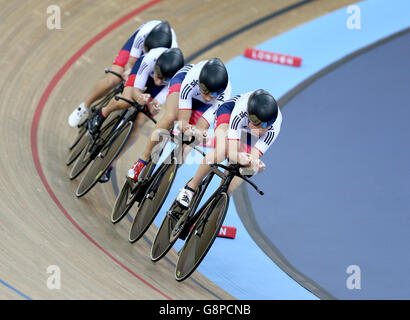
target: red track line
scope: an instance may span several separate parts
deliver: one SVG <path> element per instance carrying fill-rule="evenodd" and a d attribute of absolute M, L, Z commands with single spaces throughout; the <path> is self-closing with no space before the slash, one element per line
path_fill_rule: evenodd
<path fill-rule="evenodd" d="M 38 145 L 37 141 L 39 124 L 42 112 L 51 93 L 61 79 L 73 64 L 89 49 L 97 42 L 109 33 L 136 15 L 163 1 L 164 0 L 153 0 L 138 8 L 123 17 L 98 34 L 74 54 L 55 75 L 43 93 L 35 111 L 31 126 L 31 147 L 34 164 L 40 178 L 45 188 L 52 199 L 64 215 L 86 238 L 111 259 L 132 275 L 163 296 L 167 299 L 172 300 L 171 298 L 135 273 L 114 257 L 100 245 L 88 234 L 83 230 L 62 205 L 52 190 L 45 176 L 40 162 L 38 150 Z"/>

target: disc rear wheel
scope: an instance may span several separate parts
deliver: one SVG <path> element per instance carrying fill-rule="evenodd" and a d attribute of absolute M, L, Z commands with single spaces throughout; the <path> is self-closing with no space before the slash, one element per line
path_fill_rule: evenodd
<path fill-rule="evenodd" d="M 121 128 L 118 132 L 113 134 L 111 138 L 107 141 L 97 157 L 96 157 L 84 176 L 81 181 L 77 189 L 76 194 L 77 197 L 80 197 L 84 195 L 98 182 L 101 177 L 110 166 L 115 159 L 121 151 L 125 144 L 133 128 L 133 122 L 129 122 Z"/>
<path fill-rule="evenodd" d="M 196 269 L 208 252 L 219 232 L 227 212 L 229 201 L 229 196 L 224 192 L 214 198 L 215 199 L 209 203 L 195 224 L 193 229 L 191 230 L 185 243 L 180 252 L 175 272 L 175 277 L 177 281 L 182 281 L 189 277 Z"/>
<path fill-rule="evenodd" d="M 156 175 L 147 191 L 147 193 L 140 204 L 132 225 L 129 236 L 129 241 L 132 243 L 141 238 L 153 221 L 161 208 L 168 194 L 174 180 L 178 168 L 178 164 L 174 161 L 169 165 L 163 165 L 163 168 L 159 168 Z"/>
<path fill-rule="evenodd" d="M 67 158 L 66 163 L 67 165 L 71 165 L 78 157 L 86 146 L 88 142 L 89 138 L 87 134 L 87 130 L 85 126 L 82 126 L 78 134 L 77 140 L 75 144 L 71 149 L 71 151 L 68 157 Z"/>
<path fill-rule="evenodd" d="M 128 179 L 126 179 L 121 190 L 116 199 L 114 205 L 112 212 L 111 219 L 112 223 L 118 223 L 129 211 L 140 196 L 139 194 L 143 192 L 146 187 L 146 181 L 152 173 L 152 166 L 156 165 L 152 162 L 150 162 L 141 174 L 140 180 L 136 183 L 133 182 Z"/>
<path fill-rule="evenodd" d="M 183 214 L 182 209 L 177 205 L 173 204 L 170 209 L 166 214 L 162 223 L 155 236 L 151 249 L 151 260 L 155 262 L 160 260 L 161 258 L 165 256 L 172 247 L 178 238 L 171 239 L 176 223 L 177 225 L 179 214 L 177 213 Z"/>
<path fill-rule="evenodd" d="M 79 176 L 94 158 L 94 154 L 93 150 L 97 147 L 98 141 L 102 141 L 107 138 L 110 133 L 112 128 L 116 125 L 119 119 L 119 112 L 115 112 L 110 115 L 104 123 L 100 131 L 101 131 L 98 138 L 96 142 L 93 142 L 92 138 L 87 131 L 84 135 L 84 139 L 87 140 L 83 142 L 85 145 L 73 166 L 71 171 L 68 177 L 72 180 Z"/>

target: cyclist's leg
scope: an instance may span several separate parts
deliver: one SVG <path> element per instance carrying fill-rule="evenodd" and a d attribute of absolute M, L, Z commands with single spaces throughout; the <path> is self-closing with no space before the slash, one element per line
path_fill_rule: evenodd
<path fill-rule="evenodd" d="M 88 108 L 96 101 L 100 99 L 105 96 L 108 92 L 119 84 L 122 80 L 117 76 L 111 73 L 107 73 L 104 78 L 98 81 L 84 102 L 85 107 Z M 124 67 L 117 65 L 113 64 L 110 69 L 112 71 L 122 75 L 124 71 Z"/>
<path fill-rule="evenodd" d="M 173 127 L 174 123 L 177 118 L 178 110 L 179 92 L 174 92 L 169 94 L 166 100 L 165 105 L 165 113 L 163 117 L 158 121 L 153 131 L 151 136 L 148 140 L 147 145 L 141 156 L 128 171 L 127 176 L 130 180 L 137 181 L 140 174 L 145 167 L 151 159 L 151 154 L 158 152 L 155 149 L 156 146 L 161 140 L 158 133 L 164 130 L 169 130 Z M 152 158 L 156 158 L 154 155 Z"/>
<path fill-rule="evenodd" d="M 215 131 L 215 149 L 207 153 L 197 171 L 194 176 L 187 185 L 192 189 L 196 190 L 202 181 L 205 176 L 209 173 L 210 169 L 209 163 L 218 163 L 223 161 L 227 158 L 228 146 L 227 134 L 229 123 L 223 123 L 218 126 Z"/>
<path fill-rule="evenodd" d="M 172 92 L 167 98 L 165 104 L 165 113 L 163 117 L 158 121 L 154 129 L 153 133 L 158 131 L 165 130 L 170 130 L 174 126 L 174 122 L 177 120 L 178 110 L 179 92 Z M 147 162 L 150 160 L 152 152 L 154 148 L 158 143 L 158 139 L 154 139 L 151 137 L 148 141 L 147 145 L 141 157 L 141 159 Z"/>
<path fill-rule="evenodd" d="M 116 161 L 135 143 L 138 133 L 148 120 L 148 117 L 141 113 L 139 113 L 134 123 L 133 129 L 130 135 L 120 153 L 114 160 L 109 168 L 108 172 L 108 176 L 104 176 L 103 180 L 110 180 L 110 174 L 112 169 L 115 165 Z M 102 109 L 101 111 L 105 118 L 113 111 L 118 110 L 129 108 L 129 104 L 122 100 L 118 100 L 112 99 L 107 107 Z M 130 100 L 137 100 L 138 93 L 136 88 L 131 87 L 125 87 L 122 96 Z M 121 104 L 117 103 L 124 102 Z"/>
<path fill-rule="evenodd" d="M 176 199 L 177 202 L 184 207 L 189 207 L 193 197 L 199 185 L 205 177 L 211 170 L 210 163 L 218 163 L 224 161 L 227 157 L 227 146 L 228 142 L 227 137 L 227 132 L 229 127 L 229 123 L 225 123 L 218 126 L 215 131 L 215 136 L 216 140 L 215 149 L 210 151 L 206 155 L 203 159 L 194 176 L 184 187 L 180 189 Z"/>
<path fill-rule="evenodd" d="M 102 108 L 101 112 L 104 117 L 105 118 L 109 116 L 112 112 L 119 110 L 126 109 L 130 107 L 130 104 L 126 102 L 123 100 L 118 100 L 118 101 L 113 98 L 106 107 Z M 132 87 L 125 87 L 122 94 L 118 95 L 130 100 L 132 100 L 134 96 L 134 92 L 136 89 Z"/>
<path fill-rule="evenodd" d="M 126 153 L 129 149 L 135 142 L 137 138 L 138 133 L 147 121 L 148 119 L 145 115 L 140 113 L 140 115 L 139 113 L 136 120 L 135 120 L 133 129 L 126 143 L 120 153 L 117 157 L 113 162 L 111 166 L 114 167 L 116 162 L 122 155 Z"/>
<path fill-rule="evenodd" d="M 228 190 L 228 194 L 230 197 L 237 187 L 238 188 L 242 183 L 243 181 L 244 180 L 238 177 L 234 177 L 229 186 Z M 248 143 L 242 143 L 241 142 L 239 151 L 241 152 L 245 152 L 249 154 L 252 152 L 252 148 L 248 141 L 246 142 Z"/>
<path fill-rule="evenodd" d="M 71 127 L 75 127 L 84 121 L 86 117 L 89 113 L 89 107 L 95 102 L 103 97 L 112 89 L 119 84 L 122 80 L 117 76 L 109 72 L 107 75 L 96 84 L 84 102 L 83 102 L 71 113 L 69 117 L 68 122 Z M 128 40 L 117 55 L 111 67 L 111 71 L 115 72 L 125 77 L 124 70 L 127 67 L 128 70 L 131 61 L 136 62 L 130 58 L 130 53 L 132 46 L 136 33 L 134 33 Z"/>
<path fill-rule="evenodd" d="M 227 158 L 227 150 L 228 142 L 227 135 L 231 110 L 218 110 L 217 119 L 220 121 L 216 121 L 215 138 L 216 143 L 215 145 L 215 149 L 207 154 L 202 161 L 195 175 L 178 193 L 177 200 L 182 206 L 189 207 L 191 200 L 199 185 L 210 170 L 208 163 L 217 163 L 221 162 Z M 207 120 L 200 115 L 195 120 L 199 129 L 207 128 L 209 125 Z M 198 111 L 206 112 L 206 109 L 199 106 Z M 222 111 L 224 115 L 219 115 Z"/>
<path fill-rule="evenodd" d="M 204 133 L 208 130 L 210 125 L 209 124 L 207 120 L 203 117 L 202 116 L 203 112 L 197 111 L 195 109 L 192 113 L 189 123 L 195 125 L 195 127 Z M 183 161 L 185 161 L 187 157 L 193 149 L 190 145 L 184 145 L 183 148 Z M 194 144 L 195 146 L 205 142 L 205 138 L 204 141 L 195 141 Z"/>
<path fill-rule="evenodd" d="M 204 158 L 202 163 L 199 167 L 195 175 L 187 185 L 190 189 L 196 190 L 203 179 L 209 172 L 210 170 L 208 163 L 218 163 L 223 161 L 227 158 L 228 154 L 228 147 L 229 145 L 227 137 L 228 133 L 230 117 L 233 108 L 219 108 L 216 115 L 215 128 L 215 149 L 208 153 Z M 199 118 L 198 125 L 204 125 L 207 120 L 203 118 Z"/>
<path fill-rule="evenodd" d="M 94 102 L 101 98 L 122 81 L 120 78 L 113 74 L 108 73 L 104 78 L 99 81 L 93 89 L 90 94 L 87 98 L 84 103 L 87 108 Z M 135 63 L 135 58 L 130 57 L 130 53 L 136 34 L 135 32 L 127 41 L 117 55 L 110 69 L 112 71 L 124 76 L 124 71 L 129 72 L 130 62 Z"/>
<path fill-rule="evenodd" d="M 116 73 L 122 75 L 124 79 L 129 72 L 131 67 L 135 62 L 136 58 L 130 56 L 130 53 L 136 34 L 135 32 L 127 41 L 119 52 L 115 58 L 110 70 Z M 84 104 L 87 109 L 93 103 L 105 95 L 122 81 L 119 77 L 111 73 L 109 73 L 95 85 L 91 92 L 86 99 Z"/>
<path fill-rule="evenodd" d="M 90 120 L 88 124 L 88 128 L 89 132 L 93 135 L 97 133 L 101 127 L 105 120 L 110 114 L 111 112 L 123 109 L 127 109 L 131 105 L 123 100 L 115 100 L 115 98 L 112 98 L 106 107 L 102 108 L 102 109 L 97 111 Z M 133 99 L 133 92 L 134 88 L 130 87 L 125 87 L 121 96 L 128 99 Z"/>
<path fill-rule="evenodd" d="M 150 95 L 154 101 L 158 102 L 158 104 L 163 103 L 159 106 L 163 106 L 166 98 L 167 88 L 163 86 L 156 86 L 152 81 L 148 81 L 146 86 L 145 93 Z M 139 113 L 135 121 L 134 120 L 134 125 L 133 130 L 129 138 L 120 155 L 126 152 L 132 144 L 133 145 L 136 139 L 137 135 L 139 131 L 146 123 L 149 119 L 145 114 Z M 127 99 L 138 101 L 141 92 L 138 88 L 133 87 L 132 86 L 133 90 L 127 90 L 127 95 L 128 93 L 132 94 L 132 97 Z M 155 111 L 151 111 L 155 113 L 150 115 L 153 117 L 157 114 Z M 149 113 L 151 109 L 148 106 Z M 125 88 L 130 88 L 126 86 Z"/>

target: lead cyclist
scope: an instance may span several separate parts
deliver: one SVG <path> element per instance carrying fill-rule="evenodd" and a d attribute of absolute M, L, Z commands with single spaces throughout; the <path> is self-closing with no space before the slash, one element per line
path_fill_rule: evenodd
<path fill-rule="evenodd" d="M 267 167 L 260 159 L 262 155 L 266 152 L 276 139 L 280 131 L 282 120 L 282 116 L 276 101 L 270 93 L 262 89 L 235 96 L 221 105 L 216 114 L 215 127 L 215 149 L 209 152 L 203 160 L 196 173 L 180 191 L 177 196 L 177 200 L 181 206 L 188 208 L 199 185 L 203 179 L 211 169 L 209 164 L 222 162 L 227 159 L 233 163 L 239 163 L 246 167 L 241 174 L 251 175 L 261 172 Z M 234 177 L 228 191 L 229 196 L 244 181 L 238 177 Z M 257 140 L 254 144 L 252 140 Z"/>

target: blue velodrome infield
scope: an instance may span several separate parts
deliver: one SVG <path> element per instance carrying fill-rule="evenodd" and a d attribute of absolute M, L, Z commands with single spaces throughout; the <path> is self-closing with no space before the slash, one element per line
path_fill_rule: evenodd
<path fill-rule="evenodd" d="M 258 49 L 302 57 L 303 61 L 300 68 L 289 67 L 251 60 L 241 56 L 231 60 L 227 64 L 233 87 L 233 95 L 264 87 L 281 100 L 293 89 L 328 66 L 382 39 L 387 38 L 409 27 L 408 13 L 410 9 L 410 1 L 396 1 L 392 2 L 373 0 L 356 3 L 360 10 L 360 29 L 350 29 L 345 25 L 349 15 L 346 7 L 300 26 L 257 46 Z M 218 238 L 200 266 L 199 271 L 238 299 L 317 299 L 321 297 L 361 299 L 377 297 L 384 298 L 383 295 L 367 295 L 366 286 L 367 265 L 361 259 L 352 259 L 349 265 L 362 264 L 364 268 L 362 286 L 361 290 L 349 291 L 346 287 L 346 260 L 338 266 L 338 276 L 330 277 L 331 285 L 321 280 L 318 274 L 331 275 L 331 260 L 339 254 L 335 248 L 332 256 L 328 247 L 328 259 L 324 258 L 322 264 L 311 263 L 308 268 L 304 269 L 305 264 L 299 263 L 295 266 L 307 282 L 300 281 L 304 287 L 275 264 L 252 239 L 239 217 L 234 202 L 231 201 L 227 216 L 224 224 L 238 228 L 235 240 Z M 283 110 L 283 121 L 282 130 L 277 140 L 264 158 L 269 168 L 254 179 L 267 194 L 261 198 L 253 189 L 247 188 L 252 209 L 261 230 L 278 248 L 289 262 L 309 261 L 312 253 L 318 254 L 319 247 L 304 247 L 306 251 L 297 251 L 298 245 L 308 244 L 310 233 L 326 228 L 326 223 L 330 223 L 324 213 L 317 222 L 323 224 L 313 226 L 308 223 L 309 215 L 317 217 L 308 212 L 289 212 L 289 202 L 303 207 L 302 198 L 292 196 L 304 186 L 307 191 L 311 185 L 294 177 L 295 173 L 303 169 L 303 159 L 293 159 L 294 168 L 282 162 L 286 160 L 281 152 L 287 149 L 283 146 L 288 141 L 298 141 L 297 134 L 308 140 L 309 124 L 315 128 L 315 122 L 330 120 L 318 112 L 306 123 L 307 127 L 299 132 L 291 131 L 306 113 L 297 111 L 304 108 L 303 101 L 296 96 Z M 182 166 L 177 176 L 169 196 L 155 222 L 158 226 L 179 189 L 195 172 L 198 164 L 190 163 Z M 340 74 L 341 77 L 364 75 L 363 81 L 370 80 L 365 77 L 368 68 L 377 68 L 377 65 L 359 63 L 359 67 L 354 70 L 360 74 Z M 279 204 L 274 200 L 279 196 L 285 198 L 289 201 L 281 204 L 281 214 L 268 211 Z M 317 94 L 326 96 L 338 82 L 329 82 L 328 87 L 324 86 Z M 396 221 L 403 221 L 403 228 L 408 227 L 409 216 L 400 213 Z M 383 87 L 374 87 L 372 92 L 363 91 L 357 94 L 370 94 L 384 91 Z M 345 219 L 357 228 L 357 222 L 350 214 Z M 325 152 L 332 152 L 334 145 L 324 144 Z M 288 177 L 292 177 L 293 185 L 289 186 L 285 182 Z M 384 269 L 374 266 L 373 275 Z M 218 183 L 217 179 L 209 189 L 215 190 Z M 337 96 L 328 99 L 329 104 L 333 100 L 342 100 Z M 327 131 L 319 132 L 317 136 L 327 136 Z M 408 202 L 402 201 L 400 209 L 407 205 L 408 213 Z M 176 249 L 181 248 L 183 242 L 176 242 Z M 393 294 L 386 294 L 385 298 L 398 297 Z M 370 286 L 373 292 L 377 291 L 374 285 Z M 342 91 L 346 98 L 350 93 Z M 408 183 L 402 186 L 408 190 Z M 326 247 L 326 240 L 320 243 Z M 388 121 L 383 124 L 395 125 Z M 316 100 L 311 97 L 311 105 Z M 356 220 L 364 218 L 357 215 Z M 305 193 L 305 197 L 309 198 L 309 193 Z M 362 256 L 366 256 L 366 252 L 361 252 Z M 393 81 L 389 77 L 385 81 Z M 331 108 L 331 104 L 323 107 Z M 270 234 L 274 230 L 278 234 Z M 315 180 L 315 174 L 310 179 Z"/>

